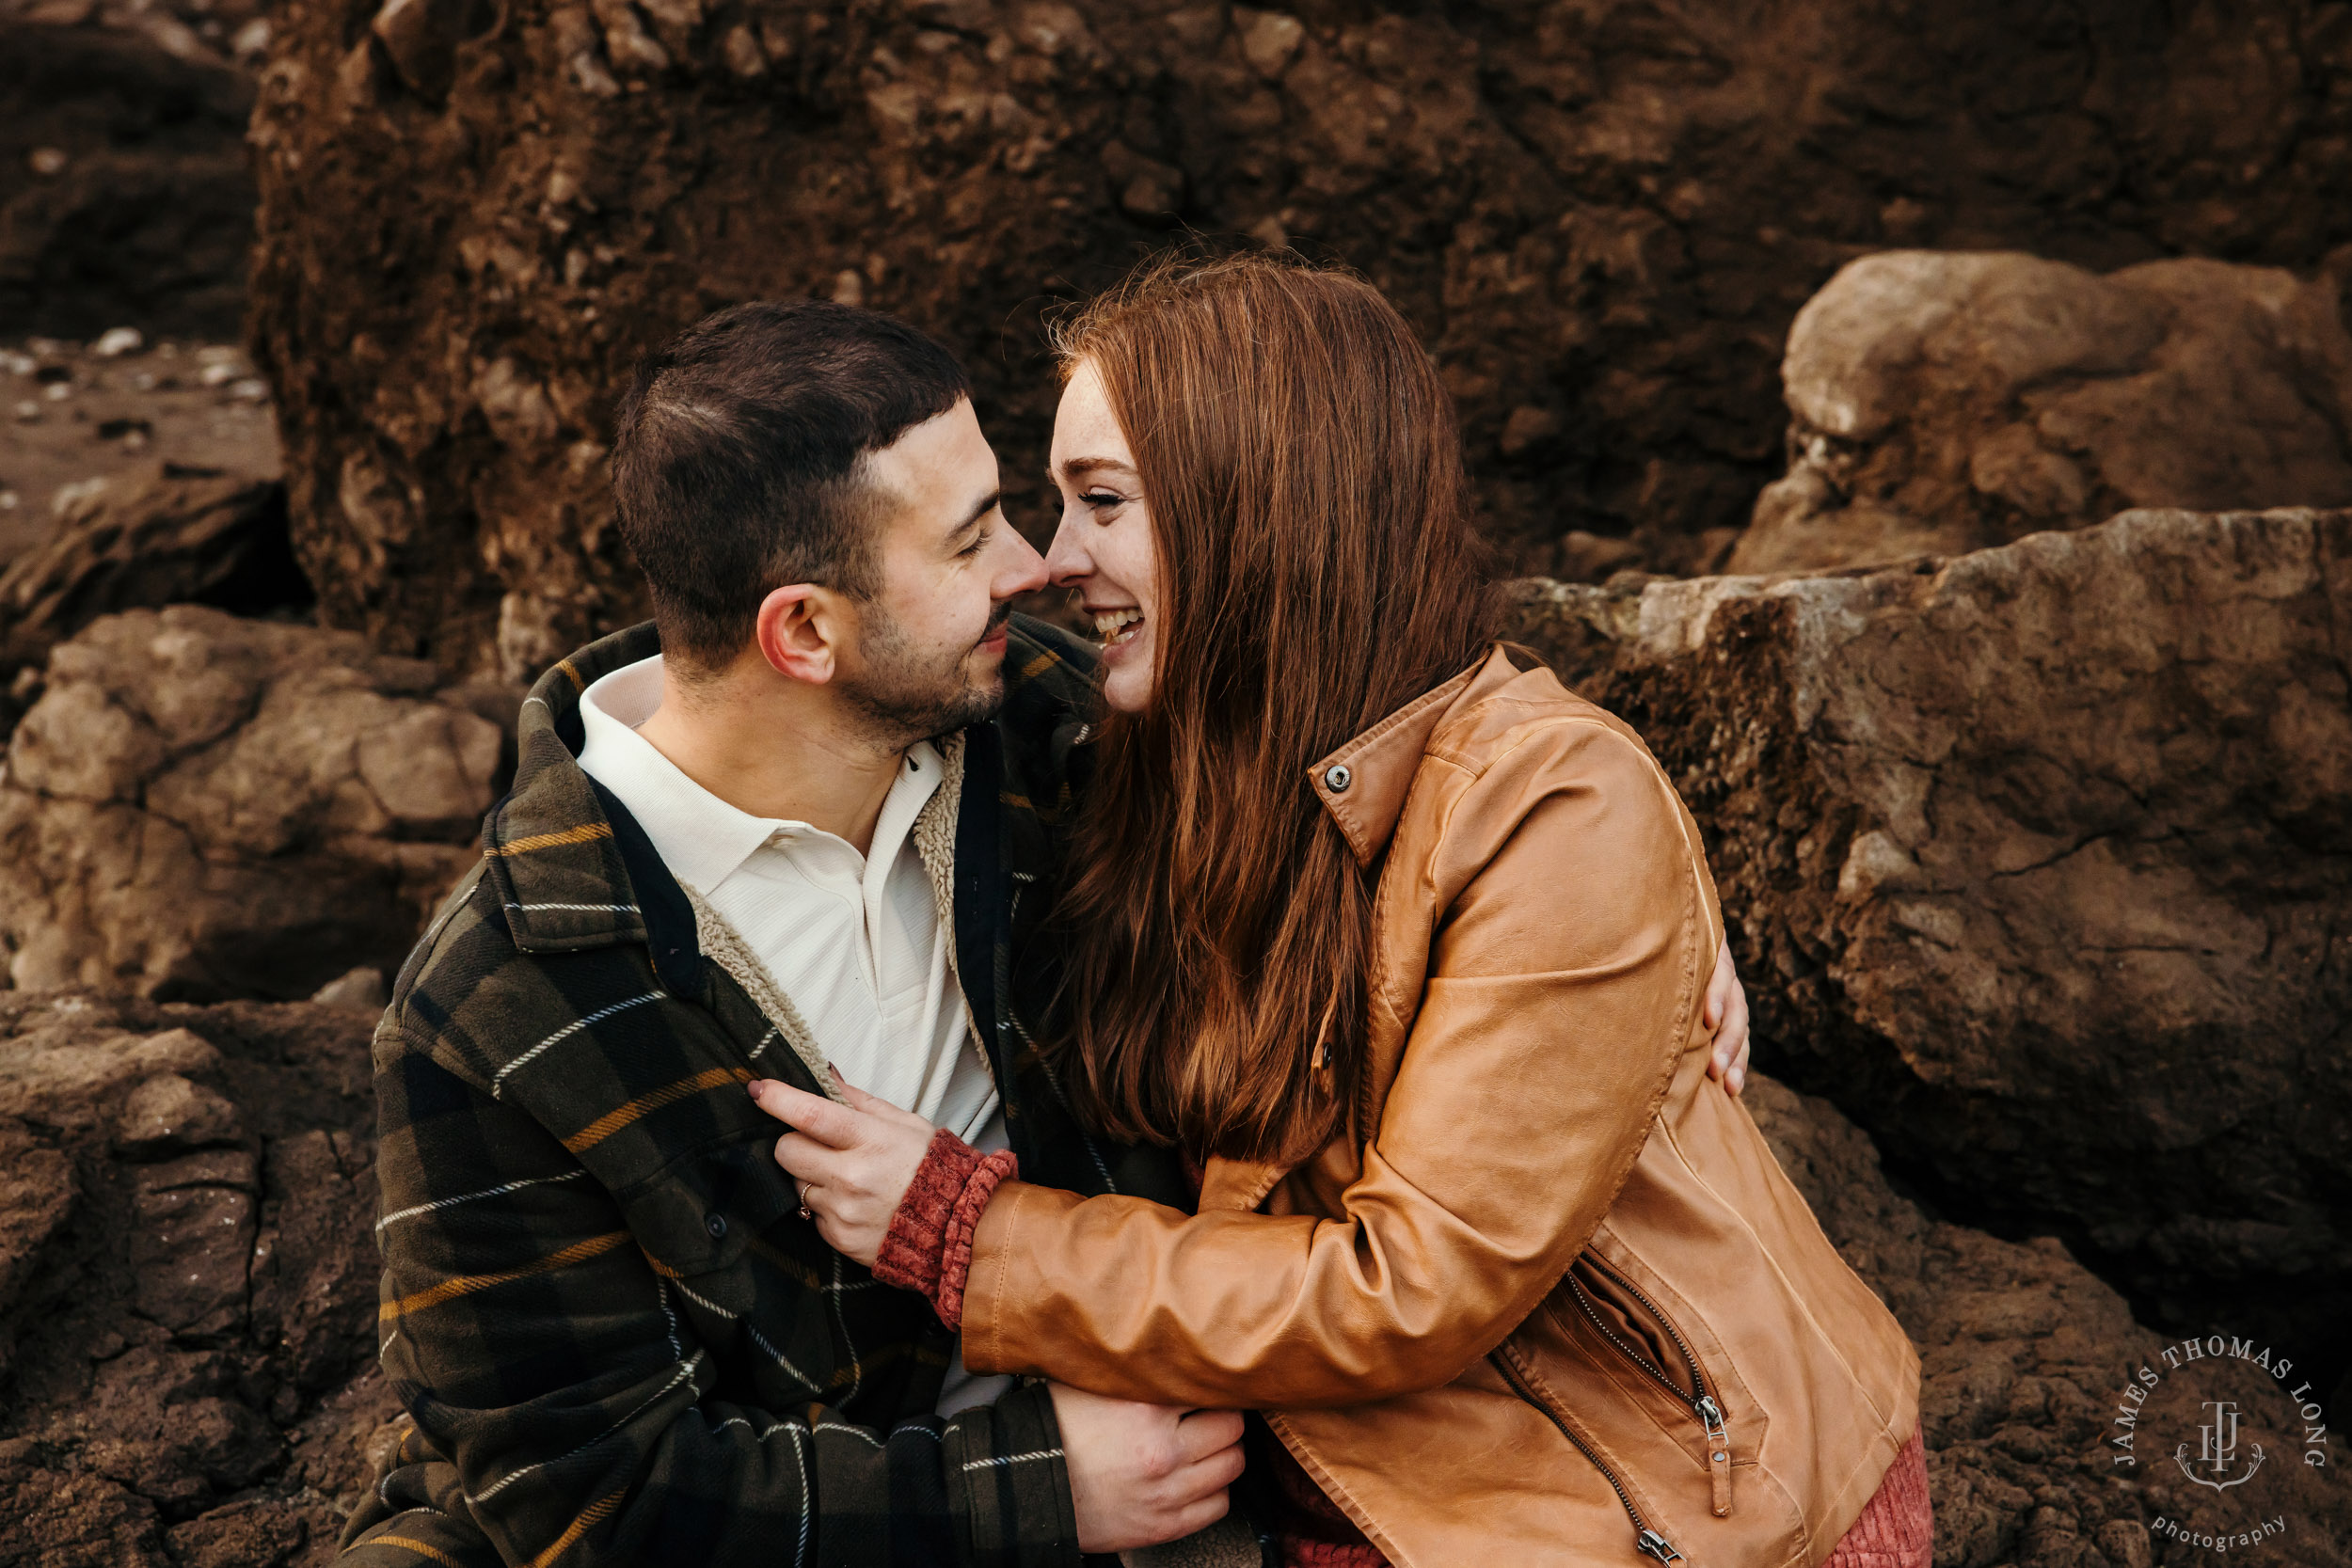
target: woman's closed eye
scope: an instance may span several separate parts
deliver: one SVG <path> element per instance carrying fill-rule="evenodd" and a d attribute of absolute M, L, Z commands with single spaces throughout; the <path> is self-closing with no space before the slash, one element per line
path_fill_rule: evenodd
<path fill-rule="evenodd" d="M 1097 512 L 1125 504 L 1126 498 L 1114 493 L 1097 490 L 1081 493 L 1077 499 L 1083 504 Z"/>

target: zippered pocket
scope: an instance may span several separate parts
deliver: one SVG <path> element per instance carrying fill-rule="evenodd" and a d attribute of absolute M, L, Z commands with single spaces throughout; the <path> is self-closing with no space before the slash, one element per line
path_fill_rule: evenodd
<path fill-rule="evenodd" d="M 1552 1406 L 1538 1396 L 1510 1362 L 1503 1348 L 1489 1354 L 1488 1359 L 1518 1397 L 1547 1418 L 1559 1433 L 1591 1463 L 1612 1488 L 1634 1528 L 1636 1552 L 1663 1565 L 1686 1560 L 1664 1536 L 1650 1527 L 1621 1481 Z"/>
<path fill-rule="evenodd" d="M 1701 1362 L 1681 1331 L 1648 1295 L 1596 1255 L 1586 1251 L 1572 1266 L 1565 1281 L 1581 1314 L 1630 1366 L 1689 1410 L 1704 1431 L 1710 1482 L 1712 1513 L 1721 1518 L 1733 1513 L 1731 1447 L 1725 1418 Z"/>

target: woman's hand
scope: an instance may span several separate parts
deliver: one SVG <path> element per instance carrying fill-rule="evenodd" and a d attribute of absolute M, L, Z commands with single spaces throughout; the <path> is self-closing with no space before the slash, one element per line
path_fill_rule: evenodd
<path fill-rule="evenodd" d="M 754 1081 L 747 1088 L 761 1110 L 790 1126 L 774 1147 L 777 1163 L 794 1179 L 803 1207 L 815 1220 L 821 1238 L 838 1252 L 869 1268 L 874 1265 L 896 1212 L 930 1148 L 936 1130 L 929 1121 L 844 1083 L 834 1075 L 849 1103 L 844 1104 L 777 1081 Z"/>
<path fill-rule="evenodd" d="M 1703 1022 L 1714 1032 L 1708 1075 L 1723 1082 L 1729 1093 L 1736 1097 L 1743 1090 L 1750 1053 L 1749 1009 L 1742 986 L 1737 974 L 1727 942 L 1719 945 L 1719 958 L 1707 991 L 1703 1010 Z"/>

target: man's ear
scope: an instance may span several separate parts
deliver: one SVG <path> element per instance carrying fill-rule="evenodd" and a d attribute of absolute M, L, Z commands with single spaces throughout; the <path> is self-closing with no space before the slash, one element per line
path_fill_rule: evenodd
<path fill-rule="evenodd" d="M 787 677 L 811 685 L 825 685 L 837 673 L 836 652 L 855 631 L 841 594 L 817 584 L 800 583 L 775 589 L 760 603 L 755 623 L 755 641 L 769 666 Z"/>

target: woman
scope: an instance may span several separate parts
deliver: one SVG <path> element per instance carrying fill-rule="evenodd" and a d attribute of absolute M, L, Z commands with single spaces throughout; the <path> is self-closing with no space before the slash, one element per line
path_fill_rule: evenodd
<path fill-rule="evenodd" d="M 1733 1099 L 1709 1087 L 1702 987 L 1717 963 L 1721 918 L 1694 828 L 1656 763 L 1628 728 L 1492 644 L 1449 398 L 1407 326 L 1375 291 L 1349 276 L 1243 258 L 1151 269 L 1069 328 L 1052 468 L 1066 509 L 1048 563 L 1097 618 L 1107 714 L 1060 911 L 1068 974 L 1054 1055 L 1079 1107 L 1111 1135 L 1176 1144 L 1201 1170 L 1199 1213 L 1030 1186 L 911 1117 L 860 1096 L 850 1110 L 772 1085 L 754 1092 L 795 1128 L 777 1147 L 832 1244 L 933 1297 L 974 1369 L 1040 1374 L 1129 1400 L 1260 1410 L 1290 1458 L 1285 1554 L 1295 1563 L 1927 1563 L 1915 1355 L 1885 1309 L 1840 1260 Z"/>

